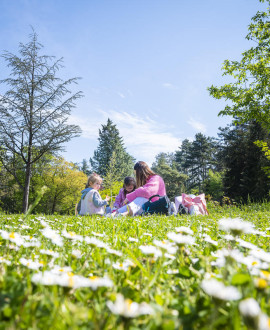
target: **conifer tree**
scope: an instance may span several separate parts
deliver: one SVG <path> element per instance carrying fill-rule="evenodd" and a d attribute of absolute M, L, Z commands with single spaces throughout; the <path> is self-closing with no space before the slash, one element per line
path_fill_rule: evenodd
<path fill-rule="evenodd" d="M 195 134 L 195 140 L 191 142 L 186 139 L 182 143 L 181 149 L 176 152 L 175 158 L 178 169 L 185 174 L 189 176 L 186 184 L 188 190 L 193 189 L 202 190 L 202 182 L 208 177 L 209 173 L 209 169 L 214 169 L 216 166 L 216 156 L 217 146 L 215 140 L 211 137 L 207 137 L 201 133 Z"/>
<path fill-rule="evenodd" d="M 185 192 L 185 182 L 188 178 L 186 174 L 181 173 L 177 170 L 173 154 L 169 153 L 161 153 L 156 156 L 155 162 L 152 167 L 153 171 L 161 176 L 165 182 L 166 190 L 168 197 L 171 198 L 181 195 L 182 192 Z"/>
<path fill-rule="evenodd" d="M 82 96 L 81 91 L 74 94 L 69 90 L 71 84 L 77 83 L 78 78 L 73 78 L 66 80 L 57 77 L 57 73 L 62 66 L 62 59 L 55 60 L 53 56 L 49 56 L 41 54 L 42 45 L 37 41 L 37 34 L 33 31 L 27 44 L 20 44 L 19 49 L 19 56 L 5 51 L 2 57 L 7 61 L 7 66 L 11 68 L 11 72 L 9 77 L 0 81 L 9 88 L 0 98 L 0 161 L 5 170 L 12 175 L 23 192 L 23 210 L 24 214 L 28 210 L 29 191 L 33 165 L 48 153 L 55 154 L 63 148 L 63 143 L 68 142 L 71 138 L 79 135 L 81 131 L 78 126 L 68 124 L 67 121 L 73 107 L 75 107 L 74 101 Z M 20 178 L 17 173 L 23 169 L 24 178 Z"/>
<path fill-rule="evenodd" d="M 269 133 L 263 128 L 261 124 L 255 121 L 250 122 L 250 123 L 234 125 L 230 125 L 220 130 L 219 136 L 220 136 L 222 145 L 219 157 L 222 160 L 225 171 L 224 176 L 224 184 L 225 194 L 229 197 L 239 201 L 241 200 L 245 202 L 249 198 L 253 200 L 260 200 L 267 197 L 270 187 L 270 179 L 265 172 L 264 167 L 270 166 L 270 161 L 265 158 L 264 154 L 254 142 L 258 140 L 270 141 Z"/>
<path fill-rule="evenodd" d="M 121 181 L 125 176 L 131 175 L 133 171 L 134 159 L 132 156 L 127 153 L 124 146 L 123 139 L 120 135 L 118 130 L 115 124 L 108 118 L 107 122 L 99 131 L 99 139 L 98 137 L 99 144 L 97 148 L 94 152 L 94 156 L 90 159 L 91 169 L 95 172 L 102 176 L 105 176 L 114 151 L 115 153 L 115 166 L 118 171 L 118 177 L 117 179 Z"/>

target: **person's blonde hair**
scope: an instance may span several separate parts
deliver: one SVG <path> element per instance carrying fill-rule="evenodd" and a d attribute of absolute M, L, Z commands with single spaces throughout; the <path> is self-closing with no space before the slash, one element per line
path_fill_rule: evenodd
<path fill-rule="evenodd" d="M 137 188 L 142 186 L 145 185 L 146 182 L 149 177 L 153 175 L 156 175 L 156 173 L 152 171 L 146 163 L 142 161 L 138 161 L 134 166 L 134 170 L 136 171 L 136 184 Z"/>
<path fill-rule="evenodd" d="M 86 188 L 90 187 L 91 186 L 95 183 L 98 182 L 98 183 L 102 183 L 103 180 L 102 179 L 98 174 L 94 173 L 92 173 L 88 178 Z"/>

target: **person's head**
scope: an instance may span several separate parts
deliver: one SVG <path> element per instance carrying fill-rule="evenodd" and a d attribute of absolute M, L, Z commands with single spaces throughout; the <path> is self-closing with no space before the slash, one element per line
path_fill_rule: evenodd
<path fill-rule="evenodd" d="M 136 182 L 134 178 L 129 176 L 127 177 L 125 177 L 123 186 L 125 195 L 129 193 L 130 193 L 136 189 Z"/>
<path fill-rule="evenodd" d="M 152 171 L 146 163 L 142 161 L 138 161 L 134 166 L 134 170 L 136 175 L 136 183 L 137 187 L 141 187 L 141 186 L 145 185 L 145 184 L 147 180 L 151 175 L 155 175 L 156 173 Z"/>
<path fill-rule="evenodd" d="M 96 190 L 99 190 L 101 186 L 102 182 L 102 178 L 97 174 L 96 173 L 92 173 L 88 178 L 87 185 L 87 187 L 90 187 Z"/>

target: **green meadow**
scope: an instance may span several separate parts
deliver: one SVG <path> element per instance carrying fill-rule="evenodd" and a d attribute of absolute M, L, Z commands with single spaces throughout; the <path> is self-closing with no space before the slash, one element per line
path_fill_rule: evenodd
<path fill-rule="evenodd" d="M 22 215 L 0 215 L 0 329 L 219 329 L 268 329 L 270 312 L 269 297 L 270 266 L 269 236 L 270 203 L 245 205 L 241 207 L 232 206 L 224 207 L 209 205 L 209 216 L 174 216 L 120 217 L 114 218 L 98 217 L 52 216 L 32 215 L 24 219 Z"/>

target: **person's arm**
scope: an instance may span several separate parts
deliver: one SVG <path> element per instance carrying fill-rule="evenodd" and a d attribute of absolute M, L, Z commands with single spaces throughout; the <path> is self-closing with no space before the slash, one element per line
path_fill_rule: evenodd
<path fill-rule="evenodd" d="M 115 201 L 113 205 L 115 208 L 119 208 L 122 207 L 122 189 L 124 188 L 121 188 L 118 195 L 116 197 Z"/>
<path fill-rule="evenodd" d="M 101 196 L 96 192 L 94 192 L 93 197 L 93 203 L 95 207 L 101 207 L 105 205 L 107 205 L 107 201 L 106 200 L 102 200 Z"/>
<path fill-rule="evenodd" d="M 131 202 L 138 197 L 143 197 L 148 199 L 149 198 L 154 195 L 158 193 L 159 187 L 159 178 L 156 174 L 155 176 L 152 176 L 144 186 L 138 188 L 133 192 L 130 193 L 126 195 L 126 199 L 130 202 Z"/>

